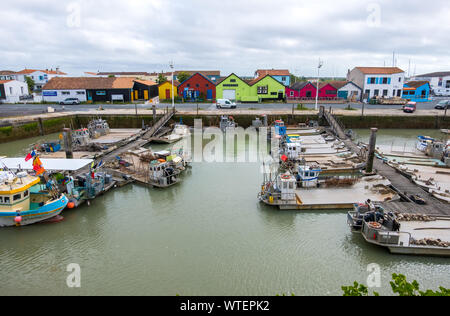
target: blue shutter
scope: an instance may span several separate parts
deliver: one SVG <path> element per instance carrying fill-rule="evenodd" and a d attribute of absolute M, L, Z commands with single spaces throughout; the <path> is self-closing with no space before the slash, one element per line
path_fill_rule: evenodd
<path fill-rule="evenodd" d="M 388 84 L 391 84 L 391 78 L 388 78 Z"/>
<path fill-rule="evenodd" d="M 369 76 L 367 79 L 367 84 L 370 84 L 371 82 L 370 83 L 371 79 Z"/>
<path fill-rule="evenodd" d="M 375 77 L 375 84 L 378 84 L 379 80 L 378 76 L 376 79 Z"/>

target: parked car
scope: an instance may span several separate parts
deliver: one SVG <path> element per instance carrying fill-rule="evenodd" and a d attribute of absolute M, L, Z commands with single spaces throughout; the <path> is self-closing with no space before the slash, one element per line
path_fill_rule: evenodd
<path fill-rule="evenodd" d="M 219 109 L 224 108 L 235 109 L 237 104 L 227 99 L 218 99 L 216 103 L 216 107 Z"/>
<path fill-rule="evenodd" d="M 435 107 L 435 109 L 440 109 L 444 110 L 446 109 L 450 109 L 450 100 L 441 100 L 443 101 L 439 101 Z"/>
<path fill-rule="evenodd" d="M 64 100 L 65 101 L 60 102 L 60 105 L 79 105 L 80 103 L 79 99 L 75 98 L 68 98 Z"/>
<path fill-rule="evenodd" d="M 403 111 L 406 113 L 414 113 L 416 110 L 416 102 L 409 102 L 403 107 Z"/>

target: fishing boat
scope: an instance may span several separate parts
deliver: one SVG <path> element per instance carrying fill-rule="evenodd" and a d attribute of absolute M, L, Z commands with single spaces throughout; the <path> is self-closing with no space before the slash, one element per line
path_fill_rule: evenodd
<path fill-rule="evenodd" d="M 322 170 L 318 167 L 314 166 L 309 166 L 305 164 L 301 164 L 303 165 L 299 165 L 298 170 L 297 180 L 299 187 L 306 188 L 310 188 L 317 187 L 319 183 L 319 176 Z"/>
<path fill-rule="evenodd" d="M 88 127 L 89 132 L 90 136 L 92 139 L 96 139 L 102 136 L 109 134 L 110 130 L 109 126 L 106 120 L 101 119 L 99 118 L 100 119 L 95 119 L 89 122 Z"/>
<path fill-rule="evenodd" d="M 435 141 L 435 139 L 427 136 L 418 136 L 418 140 L 416 146 L 417 150 L 421 151 L 422 152 L 426 152 L 427 148 L 428 148 L 429 144 Z"/>
<path fill-rule="evenodd" d="M 225 133 L 228 128 L 232 128 L 232 129 L 237 127 L 237 125 L 233 117 L 232 116 L 222 115 L 220 121 L 220 129 Z"/>
<path fill-rule="evenodd" d="M 39 184 L 41 178 L 32 176 L 25 172 L 15 173 L 11 171 L 0 171 L 0 227 L 15 226 L 24 226 L 51 219 L 59 215 L 69 202 L 67 198 L 64 194 L 60 194 L 52 190 L 49 191 L 43 190 Z"/>
<path fill-rule="evenodd" d="M 180 182 L 179 175 L 180 171 L 176 168 L 169 162 L 168 162 L 163 159 L 158 159 L 160 160 L 155 160 L 150 163 L 149 172 L 149 184 L 155 187 L 166 188 L 176 184 Z"/>
<path fill-rule="evenodd" d="M 450 257 L 450 216 L 430 216 L 418 214 L 401 214 L 391 212 L 387 213 L 381 208 L 364 213 L 364 209 L 355 204 L 355 210 L 347 213 L 347 222 L 352 232 L 357 232 L 361 234 L 366 242 L 378 246 L 387 248 L 392 254 L 419 255 Z"/>

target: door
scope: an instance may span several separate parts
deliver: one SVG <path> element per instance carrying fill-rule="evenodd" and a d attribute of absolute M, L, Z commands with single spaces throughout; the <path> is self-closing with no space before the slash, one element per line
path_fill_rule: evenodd
<path fill-rule="evenodd" d="M 148 90 L 144 90 L 144 100 L 149 100 L 149 91 Z"/>
<path fill-rule="evenodd" d="M 346 100 L 348 99 L 348 91 L 338 91 L 338 98 L 340 98 Z"/>
<path fill-rule="evenodd" d="M 92 95 L 91 91 L 88 91 L 87 93 L 88 97 L 88 101 L 92 101 Z"/>
<path fill-rule="evenodd" d="M 166 97 L 166 99 L 171 99 L 171 93 L 170 89 L 166 89 L 165 93 Z"/>
<path fill-rule="evenodd" d="M 223 90 L 223 98 L 226 99 L 232 100 L 236 100 L 236 90 Z"/>
<path fill-rule="evenodd" d="M 137 100 L 139 99 L 139 91 L 137 90 L 135 90 L 135 98 L 134 96 L 135 100 Z"/>
<path fill-rule="evenodd" d="M 212 89 L 208 89 L 207 92 L 207 99 L 210 100 L 214 97 L 213 96 Z"/>

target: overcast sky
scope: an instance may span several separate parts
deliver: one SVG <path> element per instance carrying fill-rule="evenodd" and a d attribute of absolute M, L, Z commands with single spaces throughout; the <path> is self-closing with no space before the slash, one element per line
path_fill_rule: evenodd
<path fill-rule="evenodd" d="M 289 69 L 295 75 L 314 76 L 317 72 L 317 65 L 319 57 L 325 62 L 320 75 L 345 77 L 348 69 L 357 66 L 393 66 L 392 52 L 396 51 L 396 65 L 408 72 L 417 74 L 435 71 L 450 71 L 450 5 L 448 0 L 369 1 L 359 0 L 276 0 L 76 0 L 72 1 L 56 0 L 2 0 L 0 38 L 0 70 L 19 70 L 26 67 L 41 69 L 60 67 L 63 71 L 79 76 L 85 71 L 155 71 L 168 70 L 168 62 L 173 59 L 176 69 L 195 70 L 221 70 L 223 75 L 233 72 L 239 75 L 252 75 L 256 69 L 267 68 Z"/>

